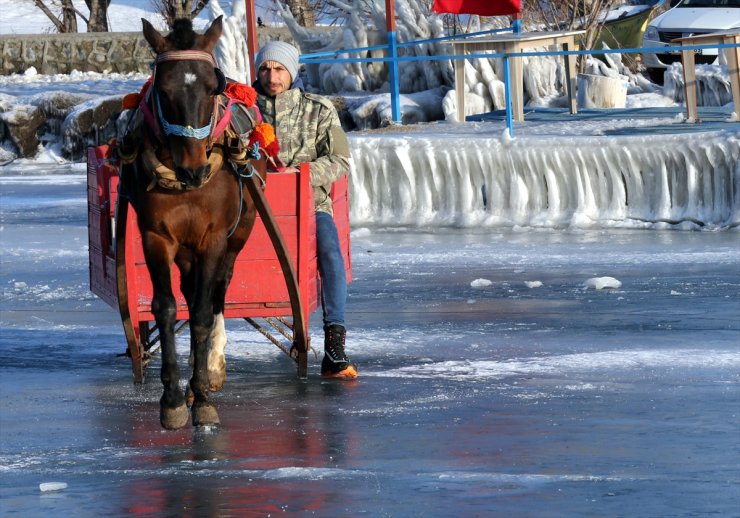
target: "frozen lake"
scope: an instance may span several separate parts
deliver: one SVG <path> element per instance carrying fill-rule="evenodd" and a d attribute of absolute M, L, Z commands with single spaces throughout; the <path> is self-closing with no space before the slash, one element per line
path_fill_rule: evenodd
<path fill-rule="evenodd" d="M 348 351 L 361 370 L 357 383 L 327 382 L 318 377 L 319 358 L 310 359 L 308 382 L 297 381 L 293 365 L 280 351 L 242 324 L 230 321 L 229 381 L 215 399 L 222 422 L 220 430 L 164 432 L 158 425 L 158 359 L 149 368 L 145 385 L 133 386 L 128 360 L 115 357 L 126 349 L 118 314 L 90 294 L 87 283 L 87 231 L 84 166 L 50 167 L 42 177 L 5 166 L 0 174 L 0 513 L 4 516 L 257 516 L 278 515 L 355 516 L 740 516 L 740 235 L 739 231 L 435 229 L 355 228 L 353 236 L 354 283 L 350 286 Z M 609 276 L 621 282 L 620 288 L 595 290 L 586 281 Z M 40 482 L 67 482 L 64 491 L 41 493 Z M 320 316 L 313 314 L 311 329 L 315 345 L 320 343 Z"/>

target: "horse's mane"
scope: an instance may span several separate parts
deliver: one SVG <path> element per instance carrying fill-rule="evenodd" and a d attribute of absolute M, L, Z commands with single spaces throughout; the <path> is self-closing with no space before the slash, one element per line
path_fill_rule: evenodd
<path fill-rule="evenodd" d="M 194 45 L 197 34 L 193 30 L 192 21 L 187 18 L 180 18 L 174 21 L 172 31 L 165 37 L 179 50 L 186 50 L 191 49 Z"/>

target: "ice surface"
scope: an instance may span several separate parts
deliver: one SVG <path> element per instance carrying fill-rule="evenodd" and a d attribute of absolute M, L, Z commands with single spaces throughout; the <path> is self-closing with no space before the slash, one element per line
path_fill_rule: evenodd
<path fill-rule="evenodd" d="M 286 356 L 237 318 L 227 322 L 229 380 L 214 398 L 223 424 L 217 430 L 164 432 L 158 424 L 159 356 L 148 367 L 146 384 L 132 385 L 129 359 L 115 357 L 125 349 L 120 316 L 88 293 L 85 170 L 13 163 L 0 174 L 0 394 L 0 496 L 3 514 L 23 516 L 119 516 L 132 514 L 228 516 L 292 514 L 394 516 L 615 516 L 734 515 L 740 474 L 738 442 L 740 259 L 736 230 L 704 232 L 652 229 L 416 228 L 364 226 L 353 229 L 353 276 L 348 307 L 348 354 L 359 366 L 361 379 L 354 383 L 333 383 L 317 376 L 321 356 L 309 358 L 309 381 L 296 381 L 294 366 Z M 583 290 L 584 279 L 606 274 L 624 282 L 619 291 Z M 315 348 L 321 346 L 321 317 L 313 313 L 309 327 Z M 52 480 L 69 484 L 65 491 L 39 494 L 39 485 Z M 177 344 L 180 364 L 187 372 L 188 338 L 181 335 Z M 475 289 L 470 279 L 488 279 L 497 289 Z M 48 298 L 31 290 L 43 285 L 61 298 Z"/>

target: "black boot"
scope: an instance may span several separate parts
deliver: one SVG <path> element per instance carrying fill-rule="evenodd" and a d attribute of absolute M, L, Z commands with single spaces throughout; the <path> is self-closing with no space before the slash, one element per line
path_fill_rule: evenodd
<path fill-rule="evenodd" d="M 324 327 L 325 333 L 324 347 L 325 353 L 322 363 L 322 376 L 328 377 L 352 379 L 357 377 L 357 372 L 355 366 L 351 364 L 344 350 L 346 331 L 344 327 L 340 325 L 335 324 Z"/>

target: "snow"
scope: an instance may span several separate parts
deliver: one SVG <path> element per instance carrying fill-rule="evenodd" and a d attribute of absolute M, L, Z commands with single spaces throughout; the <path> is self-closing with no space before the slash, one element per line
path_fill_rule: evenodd
<path fill-rule="evenodd" d="M 479 383 L 485 380 L 502 379 L 518 376 L 530 376 L 556 374 L 567 377 L 583 371 L 593 372 L 597 371 L 612 372 L 620 370 L 638 370 L 648 372 L 655 369 L 670 369 L 715 368 L 736 369 L 740 367 L 740 355 L 731 352 L 696 350 L 667 351 L 663 350 L 639 350 L 626 351 L 607 351 L 583 354 L 568 354 L 557 356 L 523 358 L 511 361 L 451 361 L 431 362 L 409 367 L 401 367 L 389 372 L 374 374 L 386 377 L 440 379 L 451 379 Z M 578 386 L 577 390 L 598 390 L 595 385 L 590 387 Z M 565 386 L 565 390 L 573 390 L 572 386 Z M 703 360 L 703 354 L 707 354 L 707 362 Z"/>
<path fill-rule="evenodd" d="M 599 21 L 612 21 L 624 17 L 633 16 L 649 9 L 653 8 L 654 5 L 641 4 L 643 5 L 624 5 L 616 7 L 603 14 L 599 17 Z"/>

